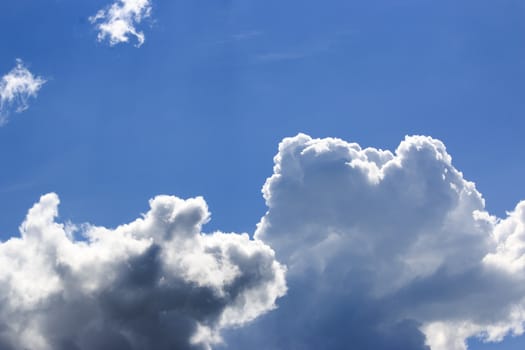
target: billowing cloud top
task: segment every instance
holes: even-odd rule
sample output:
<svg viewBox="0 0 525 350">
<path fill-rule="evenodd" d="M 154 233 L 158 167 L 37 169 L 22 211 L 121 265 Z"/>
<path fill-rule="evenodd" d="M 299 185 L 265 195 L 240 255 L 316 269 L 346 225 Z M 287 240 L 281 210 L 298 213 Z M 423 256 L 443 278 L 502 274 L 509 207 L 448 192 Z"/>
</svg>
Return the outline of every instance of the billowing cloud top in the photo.
<svg viewBox="0 0 525 350">
<path fill-rule="evenodd" d="M 6 123 L 8 120 L 9 115 L 13 110 L 18 113 L 28 109 L 28 101 L 30 97 L 35 97 L 42 86 L 46 81 L 42 78 L 34 75 L 26 68 L 21 60 L 17 58 L 16 66 L 8 73 L 1 78 L 0 83 L 0 126 Z"/>
<path fill-rule="evenodd" d="M 87 225 L 78 228 L 56 222 L 58 199 L 54 194 L 45 195 L 30 211 L 20 229 L 21 236 L 0 244 L 0 349 L 62 350 L 117 349 L 209 349 L 220 342 L 227 328 L 227 349 L 283 350 L 288 349 L 350 349 L 466 350 L 466 339 L 476 335 L 487 341 L 500 341 L 508 334 L 522 334 L 525 320 L 525 201 L 502 219 L 490 215 L 474 183 L 465 180 L 440 141 L 424 136 L 407 137 L 394 152 L 363 147 L 334 138 L 314 139 L 302 134 L 281 141 L 273 173 L 262 190 L 269 210 L 257 226 L 254 241 L 245 234 L 201 234 L 201 227 L 208 219 L 209 213 L 202 198 L 184 200 L 163 195 L 151 200 L 149 213 L 129 224 L 112 229 Z M 275 308 L 276 299 L 284 295 L 288 285 L 288 295 L 279 301 L 279 309 L 248 325 L 250 321 Z M 285 269 L 277 260 L 288 265 L 285 284 Z"/>
<path fill-rule="evenodd" d="M 79 229 L 71 225 L 56 223 L 58 200 L 56 194 L 46 194 L 31 209 L 20 228 L 21 236 L 0 244 L 0 346 L 2 350 L 18 349 L 45 350 L 84 350 L 209 349 L 211 345 L 221 341 L 219 331 L 224 328 L 243 325 L 275 307 L 275 300 L 286 292 L 284 269 L 274 258 L 274 252 L 260 241 L 251 240 L 248 235 L 219 233 L 201 234 L 201 226 L 208 220 L 209 214 L 202 197 L 184 200 L 168 196 L 159 196 L 150 201 L 151 209 L 143 217 L 114 229 L 85 225 Z M 81 233 L 84 239 L 74 239 Z"/>
<path fill-rule="evenodd" d="M 479 336 L 488 341 L 500 341 L 507 333 L 522 334 L 525 315 L 525 202 L 521 203 L 502 220 L 486 213 L 481 193 L 453 165 L 443 143 L 430 137 L 416 136 L 406 138 L 394 153 L 332 138 L 317 139 L 301 134 L 282 141 L 275 159 L 274 173 L 266 182 L 263 191 L 269 210 L 258 226 L 255 237 L 271 245 L 280 260 L 288 265 L 289 294 L 280 303 L 280 308 L 256 325 L 241 332 L 230 343 L 237 349 L 246 348 L 255 338 L 261 349 L 400 349 L 465 350 L 467 337 Z"/>
<path fill-rule="evenodd" d="M 129 42 L 130 36 L 134 36 L 137 40 L 136 46 L 139 47 L 144 43 L 145 37 L 143 32 L 137 30 L 135 26 L 141 23 L 143 19 L 149 17 L 152 9 L 150 0 L 118 0 L 107 8 L 99 11 L 96 15 L 89 18 L 90 21 L 95 24 L 99 32 L 97 40 L 101 41 L 108 39 L 111 46 L 121 43 Z"/>
</svg>

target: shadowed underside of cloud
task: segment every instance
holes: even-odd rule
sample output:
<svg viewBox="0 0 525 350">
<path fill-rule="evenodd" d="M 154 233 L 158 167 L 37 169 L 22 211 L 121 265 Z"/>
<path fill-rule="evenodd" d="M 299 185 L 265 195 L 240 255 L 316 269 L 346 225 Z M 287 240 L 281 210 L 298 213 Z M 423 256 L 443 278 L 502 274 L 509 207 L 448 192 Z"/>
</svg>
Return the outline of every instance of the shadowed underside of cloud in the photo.
<svg viewBox="0 0 525 350">
<path fill-rule="evenodd" d="M 26 68 L 21 60 L 17 58 L 16 66 L 9 72 L 0 79 L 0 126 L 4 125 L 8 120 L 10 113 L 14 112 L 19 113 L 27 109 L 29 105 L 28 102 L 31 97 L 35 97 L 42 86 L 46 81 L 42 78 L 34 75 Z"/>
<path fill-rule="evenodd" d="M 111 46 L 121 43 L 125 43 L 129 41 L 131 37 L 135 37 L 137 41 L 136 47 L 140 47 L 144 43 L 145 39 L 144 33 L 136 29 L 136 26 L 142 22 L 142 20 L 150 16 L 152 8 L 150 0 L 118 0 L 107 8 L 101 10 L 95 15 L 89 18 L 91 23 L 95 24 L 98 31 L 98 41 L 108 40 Z"/>
<path fill-rule="evenodd" d="M 0 244 L 0 345 L 3 350 L 27 349 L 36 350 L 88 350 L 209 349 L 211 345 L 220 342 L 220 331 L 225 328 L 241 326 L 275 307 L 275 299 L 285 294 L 284 268 L 275 260 L 273 251 L 261 242 L 252 240 L 245 234 L 201 234 L 201 226 L 208 220 L 209 214 L 205 202 L 200 198 L 184 200 L 168 196 L 159 196 L 150 201 L 151 209 L 143 217 L 114 229 L 85 225 L 80 228 L 56 222 L 59 199 L 55 194 L 47 194 L 31 209 L 20 228 L 21 236 Z M 83 234 L 83 239 L 74 239 L 79 234 Z"/>
<path fill-rule="evenodd" d="M 275 161 L 274 173 L 262 189 L 269 210 L 259 224 L 255 235 L 276 250 L 277 259 L 287 265 L 288 295 L 280 301 L 279 309 L 227 338 L 230 349 L 246 349 L 256 344 L 257 349 L 399 349 L 465 350 L 467 337 L 478 336 L 487 341 L 499 341 L 507 334 L 522 334 L 525 315 L 525 202 L 521 202 L 505 219 L 490 216 L 485 210 L 482 196 L 451 163 L 451 158 L 440 141 L 424 136 L 407 137 L 394 152 L 362 147 L 337 139 L 317 139 L 302 134 L 282 140 Z"/>
</svg>

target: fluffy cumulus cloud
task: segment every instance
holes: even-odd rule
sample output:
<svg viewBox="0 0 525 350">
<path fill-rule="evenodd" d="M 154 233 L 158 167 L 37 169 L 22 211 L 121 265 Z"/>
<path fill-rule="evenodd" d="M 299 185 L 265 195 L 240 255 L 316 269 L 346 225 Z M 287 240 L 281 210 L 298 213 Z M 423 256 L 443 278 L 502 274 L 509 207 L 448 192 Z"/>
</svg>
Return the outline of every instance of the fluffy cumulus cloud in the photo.
<svg viewBox="0 0 525 350">
<path fill-rule="evenodd" d="M 184 200 L 168 196 L 159 196 L 150 201 L 150 210 L 142 217 L 128 224 L 111 229 L 89 225 L 76 226 L 56 222 L 59 198 L 54 194 L 46 194 L 30 209 L 25 220 L 20 227 L 21 236 L 0 243 L 0 348 L 6 350 L 24 349 L 39 350 L 86 350 L 209 349 L 211 345 L 221 342 L 221 329 L 242 326 L 275 307 L 275 300 L 285 293 L 284 268 L 275 259 L 273 250 L 260 241 L 250 239 L 247 234 L 201 233 L 201 226 L 208 220 L 209 214 L 202 197 Z"/>
<path fill-rule="evenodd" d="M 39 90 L 46 81 L 41 77 L 35 76 L 26 68 L 21 60 L 17 59 L 15 67 L 1 78 L 0 83 L 0 126 L 6 123 L 11 112 L 15 112 L 20 113 L 28 108 L 28 102 L 31 97 L 36 97 Z"/>
<path fill-rule="evenodd" d="M 407 137 L 394 152 L 361 146 L 336 139 L 314 139 L 302 134 L 281 141 L 273 173 L 262 189 L 269 209 L 258 225 L 253 240 L 247 235 L 219 233 L 201 234 L 201 227 L 209 218 L 205 202 L 199 198 L 185 200 L 161 195 L 150 202 L 151 209 L 141 218 L 113 229 L 89 225 L 75 226 L 56 222 L 58 199 L 54 194 L 45 195 L 30 211 L 20 229 L 21 236 L 0 244 L 0 349 L 60 350 L 117 349 L 257 349 L 261 350 L 318 349 L 466 350 L 466 339 L 476 337 L 495 342 L 510 334 L 522 334 L 525 317 L 525 202 L 520 203 L 502 219 L 488 214 L 481 194 L 454 166 L 442 142 L 423 136 Z M 274 312 L 276 300 L 287 292 Z"/>
<path fill-rule="evenodd" d="M 99 10 L 97 14 L 88 19 L 95 25 L 98 31 L 98 41 L 108 40 L 111 46 L 121 43 L 127 43 L 133 36 L 137 41 L 136 47 L 140 47 L 144 43 L 145 39 L 144 33 L 136 29 L 136 26 L 142 22 L 142 20 L 150 16 L 152 8 L 150 0 L 118 0 L 106 9 Z"/>
<path fill-rule="evenodd" d="M 454 167 L 443 143 L 430 137 L 416 136 L 405 138 L 394 152 L 372 148 L 367 148 L 335 138 L 317 139 L 302 134 L 282 140 L 275 161 L 274 172 L 262 189 L 269 210 L 259 223 L 255 236 L 276 249 L 277 259 L 288 265 L 288 295 L 281 301 L 279 310 L 266 316 L 259 322 L 230 337 L 234 349 L 246 349 L 255 340 L 259 349 L 398 349 L 466 350 L 466 339 L 476 336 L 488 341 L 499 341 L 509 334 L 522 334 L 525 317 L 525 202 L 521 203 L 503 219 L 492 216 L 485 210 L 484 200 L 473 183 L 465 180 L 461 172 Z"/>
</svg>

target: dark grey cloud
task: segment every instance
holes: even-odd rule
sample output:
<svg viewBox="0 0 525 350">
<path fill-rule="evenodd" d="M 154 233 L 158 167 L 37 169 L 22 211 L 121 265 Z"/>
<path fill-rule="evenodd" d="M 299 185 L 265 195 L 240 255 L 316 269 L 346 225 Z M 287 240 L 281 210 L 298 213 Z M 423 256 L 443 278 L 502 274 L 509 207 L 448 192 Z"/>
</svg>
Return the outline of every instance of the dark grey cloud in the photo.
<svg viewBox="0 0 525 350">
<path fill-rule="evenodd" d="M 137 350 L 210 349 L 212 345 L 221 341 L 220 333 L 222 329 L 242 326 L 275 307 L 275 300 L 285 293 L 284 268 L 275 260 L 273 251 L 261 242 L 252 240 L 247 235 L 219 233 L 201 234 L 201 226 L 208 220 L 209 214 L 206 205 L 201 198 L 182 200 L 175 197 L 159 196 L 152 200 L 150 211 L 132 223 L 114 229 L 85 225 L 79 230 L 56 222 L 58 196 L 48 193 L 30 210 L 21 228 L 21 236 L 0 244 L 0 300 L 0 344 L 2 349 L 61 350 Z M 73 236 L 83 234 L 85 239 L 77 240 Z"/>
</svg>

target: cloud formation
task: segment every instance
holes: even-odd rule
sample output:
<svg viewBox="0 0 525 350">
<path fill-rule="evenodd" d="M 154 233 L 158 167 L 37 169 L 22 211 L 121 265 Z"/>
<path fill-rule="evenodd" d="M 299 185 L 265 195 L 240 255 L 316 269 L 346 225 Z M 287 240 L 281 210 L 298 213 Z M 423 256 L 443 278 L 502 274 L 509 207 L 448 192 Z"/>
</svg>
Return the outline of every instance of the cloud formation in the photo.
<svg viewBox="0 0 525 350">
<path fill-rule="evenodd" d="M 255 340 L 258 349 L 399 349 L 466 350 L 466 338 L 476 336 L 488 341 L 500 341 L 508 334 L 522 334 L 525 317 L 525 202 L 521 202 L 506 218 L 497 218 L 486 212 L 483 198 L 473 183 L 464 179 L 462 173 L 454 167 L 443 143 L 429 137 L 417 136 L 407 137 L 394 152 L 360 146 L 335 138 L 317 139 L 302 134 L 282 140 L 275 160 L 274 174 L 265 182 L 263 193 L 269 210 L 259 223 L 255 236 L 274 248 L 278 259 L 288 266 L 288 295 L 280 301 L 280 309 L 228 339 L 232 349 L 244 349 Z"/>
<path fill-rule="evenodd" d="M 128 43 L 131 37 L 135 37 L 137 41 L 136 47 L 140 47 L 144 43 L 145 39 L 144 33 L 136 29 L 136 25 L 140 24 L 142 20 L 150 16 L 152 8 L 150 0 L 118 0 L 105 9 L 99 10 L 97 14 L 89 18 L 90 22 L 96 25 L 98 32 L 98 41 L 108 40 L 111 46 L 121 43 Z"/>
<path fill-rule="evenodd" d="M 184 200 L 168 196 L 159 196 L 150 201 L 150 210 L 141 218 L 113 229 L 88 225 L 78 226 L 56 223 L 58 199 L 54 194 L 45 195 L 29 212 L 20 229 L 22 235 L 0 245 L 0 348 L 8 350 L 28 348 L 33 350 L 144 349 L 198 349 L 225 348 L 231 350 L 345 349 L 466 350 L 466 340 L 474 336 L 496 342 L 511 334 L 522 334 L 525 320 L 525 201 L 501 219 L 487 213 L 484 200 L 473 183 L 465 180 L 440 141 L 424 136 L 407 137 L 394 152 L 361 146 L 335 138 L 315 139 L 303 134 L 282 140 L 275 158 L 274 172 L 262 189 L 269 210 L 258 225 L 253 241 L 246 234 L 200 233 L 210 214 L 202 198 Z M 226 332 L 226 344 L 220 341 Z"/>
<path fill-rule="evenodd" d="M 56 222 L 59 198 L 53 193 L 43 196 L 29 211 L 25 220 L 20 227 L 21 236 L 0 244 L 0 347 L 4 350 L 26 349 L 37 350 L 135 350 L 210 349 L 212 344 L 221 342 L 220 331 L 225 328 L 242 326 L 275 307 L 275 300 L 286 292 L 284 269 L 275 259 L 273 251 L 260 241 L 252 240 L 245 234 L 201 233 L 201 226 L 210 218 L 207 207 L 202 197 L 185 200 L 169 196 L 158 196 L 150 201 L 150 210 L 141 218 L 113 229 L 88 225 L 76 226 Z"/>
<path fill-rule="evenodd" d="M 39 90 L 46 81 L 42 77 L 34 76 L 24 65 L 22 60 L 17 59 L 15 67 L 0 79 L 0 126 L 4 125 L 8 120 L 10 113 L 13 112 L 19 113 L 25 110 L 29 107 L 28 102 L 31 97 L 36 97 Z"/>
</svg>

